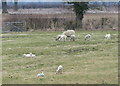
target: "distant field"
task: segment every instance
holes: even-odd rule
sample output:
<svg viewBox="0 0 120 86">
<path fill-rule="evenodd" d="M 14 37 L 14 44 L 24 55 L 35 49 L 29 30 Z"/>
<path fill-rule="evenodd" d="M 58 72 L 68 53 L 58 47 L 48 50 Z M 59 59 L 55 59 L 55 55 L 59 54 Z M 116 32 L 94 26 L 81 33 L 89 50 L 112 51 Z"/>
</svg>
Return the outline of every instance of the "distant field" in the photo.
<svg viewBox="0 0 120 86">
<path fill-rule="evenodd" d="M 46 9 L 26 9 L 22 10 L 24 9 L 20 9 L 16 12 L 12 12 L 14 11 L 11 9 L 7 10 L 9 11 L 9 14 L 7 15 L 3 15 L 3 17 L 7 18 L 7 19 L 15 17 L 14 18 L 20 17 L 19 18 L 19 19 L 23 19 L 24 17 L 24 19 L 31 18 L 70 18 L 70 17 L 74 19 L 75 18 L 75 14 L 74 11 L 66 9 L 58 8 L 50 8 Z M 87 13 L 85 14 L 85 18 L 89 18 L 89 17 L 93 18 L 95 15 L 95 19 L 97 16 L 98 18 L 105 17 L 118 17 L 118 13 L 111 13 L 113 12 L 109 13 L 110 12 L 106 13 L 107 12 L 103 13 L 105 12 L 101 13 Z"/>
<path fill-rule="evenodd" d="M 50 9 L 40 9 L 32 10 L 34 9 L 29 9 L 29 12 L 24 14 L 24 12 L 19 13 L 15 14 L 17 13 L 2 15 L 3 21 L 4 22 L 13 22 L 17 21 L 16 22 L 20 21 L 25 22 L 25 28 L 26 26 L 25 31 L 26 29 L 26 28 L 30 30 L 32 29 L 37 30 L 45 30 L 50 29 L 51 31 L 56 30 L 54 31 L 59 31 L 60 29 L 63 30 L 66 28 L 67 29 L 72 29 L 69 27 L 76 27 L 75 24 L 76 20 L 75 19 L 76 17 L 74 12 L 72 11 L 70 11 L 66 9 L 56 9 L 50 8 L 52 9 L 48 8 Z M 118 13 L 88 13 L 84 15 L 83 22 L 83 29 L 114 29 L 112 28 L 118 29 Z M 3 24 L 3 32 L 5 27 L 5 31 L 6 29 L 5 25 Z M 23 10 L 26 12 L 27 12 L 27 9 Z M 34 13 L 34 12 L 38 12 L 39 13 Z M 20 11 L 19 9 L 18 13 Z M 33 12 L 30 11 L 33 10 Z"/>
<path fill-rule="evenodd" d="M 96 30 L 98 31 L 79 31 L 75 33 L 77 37 L 75 42 L 71 41 L 71 43 L 68 38 L 66 42 L 57 42 L 54 37 L 58 34 L 62 33 L 60 32 L 34 32 L 12 33 L 2 34 L 2 66 L 3 76 L 2 83 L 5 84 L 118 84 L 118 36 L 118 32 L 116 31 L 104 31 L 100 31 Z M 23 57 L 24 52 L 25 53 L 29 53 L 31 52 L 37 55 L 36 56 L 35 58 L 27 58 Z M 63 74 L 57 75 L 55 73 L 56 70 L 59 65 L 63 65 Z M 84 36 L 89 33 L 92 34 L 93 38 L 91 41 L 86 41 L 84 40 Z M 105 40 L 104 37 L 106 33 L 110 33 L 112 37 L 110 40 Z M 45 75 L 45 77 L 44 78 L 38 77 L 36 75 L 42 71 L 44 71 Z"/>
<path fill-rule="evenodd" d="M 90 14 L 85 14 L 84 16 L 83 23 L 83 27 L 86 29 L 114 29 L 112 28 L 118 29 L 118 14 L 116 13 L 88 13 Z"/>
</svg>

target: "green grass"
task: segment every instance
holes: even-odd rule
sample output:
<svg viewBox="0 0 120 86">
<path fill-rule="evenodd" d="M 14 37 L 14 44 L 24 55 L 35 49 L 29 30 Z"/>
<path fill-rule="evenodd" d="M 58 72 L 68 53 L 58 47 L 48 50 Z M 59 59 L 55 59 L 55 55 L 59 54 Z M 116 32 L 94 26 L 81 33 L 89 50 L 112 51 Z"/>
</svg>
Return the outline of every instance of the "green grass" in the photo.
<svg viewBox="0 0 120 86">
<path fill-rule="evenodd" d="M 12 33 L 2 34 L 2 66 L 3 76 L 2 83 L 5 84 L 78 84 L 118 84 L 118 37 L 117 39 L 118 32 L 116 31 L 77 31 L 76 33 L 76 37 L 77 37 L 75 42 L 71 41 L 71 43 L 68 38 L 66 42 L 57 42 L 54 37 L 58 34 L 62 33 L 60 32 L 32 32 Z M 31 52 L 37 55 L 36 56 L 35 58 L 27 58 L 23 57 L 24 52 L 25 53 L 29 53 Z M 63 65 L 63 74 L 57 75 L 55 73 L 56 70 L 59 65 Z M 84 36 L 89 33 L 92 34 L 93 32 L 93 39 L 90 41 L 86 41 L 84 40 Z M 104 37 L 106 33 L 110 33 L 113 37 L 109 40 L 105 40 Z M 42 71 L 44 71 L 45 75 L 45 77 L 44 78 L 40 77 L 36 77 L 38 76 L 36 75 Z"/>
</svg>

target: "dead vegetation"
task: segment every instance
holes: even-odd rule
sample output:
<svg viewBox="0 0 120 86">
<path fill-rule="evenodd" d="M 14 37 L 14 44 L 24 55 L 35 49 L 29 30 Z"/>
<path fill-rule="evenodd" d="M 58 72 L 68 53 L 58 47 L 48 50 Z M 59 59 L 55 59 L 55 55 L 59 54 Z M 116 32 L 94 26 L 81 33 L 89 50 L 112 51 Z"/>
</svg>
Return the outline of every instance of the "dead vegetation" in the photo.
<svg viewBox="0 0 120 86">
<path fill-rule="evenodd" d="M 95 14 L 88 14 L 84 15 L 83 24 L 83 28 L 87 30 L 90 29 L 88 30 L 97 29 L 112 29 L 117 30 L 118 28 L 118 14 L 110 13 L 106 13 L 102 14 L 104 13 L 98 13 L 100 14 L 97 13 Z"/>
<path fill-rule="evenodd" d="M 25 22 L 25 31 L 32 31 L 36 30 L 49 31 L 62 31 L 68 29 L 79 29 L 79 28 L 76 27 L 76 22 L 75 17 L 76 17 L 74 13 L 71 11 L 66 11 L 65 13 L 65 10 L 61 9 L 60 10 L 56 9 L 57 10 L 53 9 L 50 8 L 50 9 L 52 12 L 45 13 L 45 10 L 43 10 L 43 13 L 33 14 L 11 14 L 3 15 L 3 22 L 14 22 L 18 21 Z M 87 30 L 100 29 L 112 29 L 117 30 L 118 24 L 118 14 L 116 13 L 88 13 L 84 15 L 83 22 L 83 28 L 80 28 L 83 29 Z M 5 27 L 6 28 L 3 23 L 3 32 Z M 60 12 L 58 14 L 58 11 L 62 11 Z M 53 11 L 54 10 L 56 11 Z"/>
</svg>

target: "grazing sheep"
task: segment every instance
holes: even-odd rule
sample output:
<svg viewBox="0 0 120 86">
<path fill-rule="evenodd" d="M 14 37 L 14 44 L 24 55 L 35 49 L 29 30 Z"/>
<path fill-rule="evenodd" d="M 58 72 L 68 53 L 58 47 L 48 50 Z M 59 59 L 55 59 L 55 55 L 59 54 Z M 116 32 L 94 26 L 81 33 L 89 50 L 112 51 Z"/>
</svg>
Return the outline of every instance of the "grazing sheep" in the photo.
<svg viewBox="0 0 120 86">
<path fill-rule="evenodd" d="M 61 35 L 57 35 L 56 40 L 56 41 L 60 39 L 61 37 Z"/>
<path fill-rule="evenodd" d="M 89 34 L 88 34 L 83 38 L 86 40 L 91 40 L 92 38 L 93 37 Z"/>
<path fill-rule="evenodd" d="M 76 36 L 75 35 L 71 35 L 70 38 L 70 40 L 75 41 Z"/>
<path fill-rule="evenodd" d="M 106 39 L 110 39 L 111 37 L 111 35 L 110 34 L 106 34 L 105 37 Z"/>
<path fill-rule="evenodd" d="M 40 77 L 44 77 L 45 75 L 43 72 L 36 75 L 39 77 L 40 75 Z"/>
<path fill-rule="evenodd" d="M 58 35 L 56 38 L 56 42 L 57 40 L 62 41 L 66 41 L 67 36 L 63 34 L 62 35 Z"/>
<path fill-rule="evenodd" d="M 63 69 L 62 65 L 59 65 L 56 71 L 56 74 L 62 74 L 62 67 Z"/>
<path fill-rule="evenodd" d="M 69 30 L 65 31 L 62 33 L 68 37 L 72 36 L 70 35 L 75 35 L 75 31 L 73 30 Z"/>
<path fill-rule="evenodd" d="M 31 53 L 29 54 L 23 54 L 24 57 L 34 57 L 37 56 Z"/>
</svg>

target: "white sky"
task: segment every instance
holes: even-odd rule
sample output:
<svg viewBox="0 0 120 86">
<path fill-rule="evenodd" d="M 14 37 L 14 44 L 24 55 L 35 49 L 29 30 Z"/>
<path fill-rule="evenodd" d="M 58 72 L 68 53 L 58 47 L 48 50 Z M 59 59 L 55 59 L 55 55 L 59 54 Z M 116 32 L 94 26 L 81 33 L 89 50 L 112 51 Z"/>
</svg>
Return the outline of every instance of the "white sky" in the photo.
<svg viewBox="0 0 120 86">
<path fill-rule="evenodd" d="M 97 1 L 110 2 L 119 2 L 120 0 L 17 0 L 20 2 L 58 2 L 67 1 L 78 2 L 82 1 L 83 2 L 93 1 Z M 13 2 L 15 0 L 6 0 L 9 2 Z M 1 0 L 0 1 L 1 3 Z"/>
<path fill-rule="evenodd" d="M 64 0 L 17 0 L 20 2 L 62 2 Z M 9 2 L 13 2 L 15 0 L 6 0 Z M 1 3 L 1 0 L 0 1 Z"/>
</svg>

